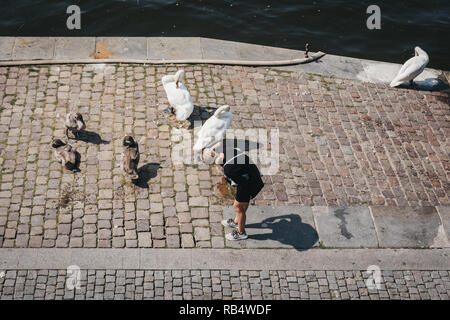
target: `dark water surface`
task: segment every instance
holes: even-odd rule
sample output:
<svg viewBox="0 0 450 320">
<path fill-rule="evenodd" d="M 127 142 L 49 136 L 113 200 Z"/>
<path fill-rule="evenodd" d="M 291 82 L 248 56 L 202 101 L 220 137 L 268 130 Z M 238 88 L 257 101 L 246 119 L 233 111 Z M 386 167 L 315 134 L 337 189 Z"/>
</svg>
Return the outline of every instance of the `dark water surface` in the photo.
<svg viewBox="0 0 450 320">
<path fill-rule="evenodd" d="M 269 45 L 302 50 L 307 41 L 312 51 L 321 50 L 328 53 L 362 58 L 402 63 L 412 55 L 414 46 L 418 45 L 428 52 L 430 59 L 429 67 L 450 70 L 449 54 L 450 50 L 450 0 L 405 1 L 387 0 L 353 0 L 349 1 L 335 0 L 298 1 L 290 0 L 264 1 L 254 0 L 229 0 L 225 1 L 207 0 L 180 0 L 176 1 L 150 0 L 52 0 L 0 0 L 0 35 L 21 36 L 197 36 Z M 82 11 L 81 20 L 81 30 L 68 30 L 66 26 L 66 8 L 72 4 L 79 5 Z M 369 16 L 365 11 L 370 4 L 377 4 L 381 9 L 381 30 L 367 30 L 366 21 Z"/>
</svg>

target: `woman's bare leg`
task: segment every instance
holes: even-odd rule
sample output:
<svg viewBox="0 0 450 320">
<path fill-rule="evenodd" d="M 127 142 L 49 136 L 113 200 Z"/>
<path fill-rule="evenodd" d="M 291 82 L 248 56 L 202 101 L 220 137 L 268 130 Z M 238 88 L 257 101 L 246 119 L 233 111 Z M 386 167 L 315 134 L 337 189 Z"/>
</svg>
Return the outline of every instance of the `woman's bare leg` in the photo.
<svg viewBox="0 0 450 320">
<path fill-rule="evenodd" d="M 247 210 L 249 206 L 249 202 L 239 202 L 235 200 L 233 206 L 235 210 L 236 214 L 235 220 L 234 221 L 238 226 L 238 232 L 241 234 L 245 233 L 246 213 Z"/>
</svg>

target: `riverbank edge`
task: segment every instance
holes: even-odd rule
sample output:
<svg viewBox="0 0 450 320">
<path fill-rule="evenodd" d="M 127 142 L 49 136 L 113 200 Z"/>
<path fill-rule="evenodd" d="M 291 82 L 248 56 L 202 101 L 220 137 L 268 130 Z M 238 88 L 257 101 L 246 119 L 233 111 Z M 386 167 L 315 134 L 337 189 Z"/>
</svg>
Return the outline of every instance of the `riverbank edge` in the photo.
<svg viewBox="0 0 450 320">
<path fill-rule="evenodd" d="M 238 42 L 196 37 L 0 37 L 0 66 L 7 64 L 48 63 L 139 63 L 158 64 L 183 63 L 207 63 L 213 61 L 222 62 L 241 62 L 250 66 L 267 62 L 267 68 L 274 62 L 289 61 L 305 58 L 305 52 L 303 51 Z M 327 54 L 309 63 L 286 66 L 272 66 L 277 69 L 318 74 L 324 76 L 368 82 L 389 84 L 400 68 L 401 64 L 361 59 Z M 427 68 L 415 80 L 432 91 L 437 81 L 447 84 L 450 82 L 450 71 Z M 315 48 L 318 52 L 322 48 Z M 309 52 L 310 57 L 314 54 Z"/>
</svg>

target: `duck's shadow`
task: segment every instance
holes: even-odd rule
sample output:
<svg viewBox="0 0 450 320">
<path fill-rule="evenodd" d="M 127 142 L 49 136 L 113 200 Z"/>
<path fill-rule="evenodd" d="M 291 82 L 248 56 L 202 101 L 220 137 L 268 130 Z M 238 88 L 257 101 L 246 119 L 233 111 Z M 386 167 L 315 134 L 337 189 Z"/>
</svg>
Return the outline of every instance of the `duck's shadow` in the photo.
<svg viewBox="0 0 450 320">
<path fill-rule="evenodd" d="M 103 140 L 99 134 L 95 132 L 91 131 L 82 131 L 84 132 L 80 132 L 80 135 L 78 139 L 76 139 L 76 140 L 94 144 L 98 145 L 103 144 L 108 144 L 111 142 L 109 141 Z"/>
<path fill-rule="evenodd" d="M 139 177 L 137 180 L 133 180 L 133 184 L 141 188 L 149 189 L 148 182 L 149 180 L 156 177 L 157 175 L 157 170 L 161 167 L 159 163 L 148 163 L 137 169 Z"/>
</svg>

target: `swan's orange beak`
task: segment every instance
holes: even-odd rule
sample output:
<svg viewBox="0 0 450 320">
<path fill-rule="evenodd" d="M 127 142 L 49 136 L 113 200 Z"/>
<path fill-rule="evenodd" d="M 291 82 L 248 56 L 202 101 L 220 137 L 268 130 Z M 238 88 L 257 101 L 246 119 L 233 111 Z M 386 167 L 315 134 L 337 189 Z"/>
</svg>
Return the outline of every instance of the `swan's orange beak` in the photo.
<svg viewBox="0 0 450 320">
<path fill-rule="evenodd" d="M 179 82 L 177 80 L 176 84 L 176 88 L 179 88 Z"/>
</svg>

